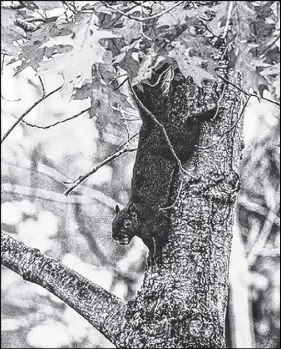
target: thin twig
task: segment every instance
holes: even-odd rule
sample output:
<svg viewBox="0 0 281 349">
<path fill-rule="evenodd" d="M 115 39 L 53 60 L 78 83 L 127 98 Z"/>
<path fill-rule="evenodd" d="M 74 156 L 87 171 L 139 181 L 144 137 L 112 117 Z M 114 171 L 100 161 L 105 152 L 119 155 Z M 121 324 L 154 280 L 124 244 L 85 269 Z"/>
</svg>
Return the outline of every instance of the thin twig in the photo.
<svg viewBox="0 0 281 349">
<path fill-rule="evenodd" d="M 76 179 L 74 184 L 70 186 L 67 190 L 65 190 L 63 194 L 66 196 L 67 196 L 80 184 L 91 175 L 95 173 L 98 169 L 124 154 L 129 152 L 133 152 L 137 150 L 137 148 L 124 148 L 114 153 L 99 164 L 88 172 L 83 175 L 80 176 Z"/>
<path fill-rule="evenodd" d="M 136 133 L 126 142 L 122 145 L 120 147 L 104 160 L 89 171 L 85 173 L 85 174 L 78 177 L 78 178 L 71 182 L 72 184 L 68 189 L 64 191 L 63 195 L 67 196 L 80 184 L 84 181 L 91 175 L 95 173 L 99 169 L 110 162 L 124 154 L 129 152 L 133 152 L 137 150 L 137 148 L 128 148 L 129 142 L 139 134 L 137 133 Z M 70 184 L 70 181 L 69 183 L 65 181 L 64 183 Z"/>
<path fill-rule="evenodd" d="M 254 202 L 250 201 L 250 199 L 240 194 L 238 197 L 238 205 L 244 206 L 243 207 L 244 209 L 251 212 L 257 213 L 262 216 L 265 217 L 267 216 L 267 220 L 268 219 L 270 218 L 267 215 L 268 213 L 266 208 Z M 272 223 L 276 225 L 279 229 L 280 227 L 280 225 L 279 218 L 277 215 Z"/>
<path fill-rule="evenodd" d="M 280 193 L 280 184 L 276 192 L 276 199 L 274 203 L 270 208 L 262 229 L 260 233 L 257 241 L 255 244 L 247 257 L 249 268 L 255 263 L 257 256 L 258 256 L 268 240 L 269 237 L 272 231 L 272 228 L 277 217 L 278 217 L 278 213 L 280 206 L 280 199 L 278 200 Z"/>
<path fill-rule="evenodd" d="M 91 108 L 90 107 L 84 110 L 83 110 L 77 114 L 76 114 L 73 116 L 67 118 L 60 121 L 55 122 L 55 123 L 44 126 L 40 126 L 38 125 L 32 124 L 24 120 L 22 120 L 23 123 L 30 127 L 41 129 L 48 129 L 54 127 L 58 125 L 66 122 L 75 118 L 76 118 L 82 114 L 88 111 L 90 111 Z"/>
<path fill-rule="evenodd" d="M 216 75 L 223 80 L 225 82 L 230 85 L 234 87 L 238 90 L 246 95 L 246 96 L 255 97 L 255 98 L 265 100 L 274 104 L 280 107 L 280 103 L 277 102 L 270 99 L 264 97 L 260 97 L 254 94 L 249 93 L 245 91 L 238 86 L 231 82 L 225 78 L 218 74 Z"/>
<path fill-rule="evenodd" d="M 169 138 L 165 128 L 157 119 L 144 105 L 140 100 L 136 94 L 129 80 L 128 80 L 130 88 L 134 97 L 136 101 L 139 105 L 141 109 L 147 113 L 155 124 L 157 124 L 162 131 L 163 134 L 169 148 L 178 165 L 180 172 L 183 173 L 187 174 L 191 176 L 193 176 L 191 174 L 186 171 L 183 167 L 181 162 L 174 150 L 173 146 Z"/>
<path fill-rule="evenodd" d="M 16 99 L 12 100 L 8 99 L 1 94 L 1 98 L 6 101 L 9 102 L 17 102 L 21 100 L 21 98 Z"/>
<path fill-rule="evenodd" d="M 40 82 L 42 90 L 42 97 L 45 97 L 46 92 L 45 91 L 45 87 L 42 79 L 40 75 L 38 75 L 38 78 Z"/>
<path fill-rule="evenodd" d="M 53 94 L 58 91 L 62 88 L 62 84 L 61 86 L 57 88 L 49 93 L 47 95 L 43 96 L 38 100 L 21 115 L 16 121 L 8 130 L 4 135 L 1 141 L 1 145 L 4 141 L 18 124 L 22 121 L 24 117 L 40 103 L 45 99 L 46 99 Z"/>
<path fill-rule="evenodd" d="M 114 88 L 115 91 L 116 89 L 116 91 L 120 89 L 125 83 L 129 78 L 128 77 L 126 78 L 120 83 L 118 85 L 116 88 Z"/>
<path fill-rule="evenodd" d="M 175 4 L 168 9 L 165 10 L 160 13 L 147 17 L 136 17 L 126 13 L 121 10 L 115 8 L 104 1 L 101 1 L 102 4 L 108 8 L 109 8 L 122 15 L 134 20 L 139 21 L 141 22 L 146 21 L 160 17 L 166 13 L 170 11 L 176 7 L 184 3 L 184 1 L 180 1 L 180 2 Z"/>
</svg>

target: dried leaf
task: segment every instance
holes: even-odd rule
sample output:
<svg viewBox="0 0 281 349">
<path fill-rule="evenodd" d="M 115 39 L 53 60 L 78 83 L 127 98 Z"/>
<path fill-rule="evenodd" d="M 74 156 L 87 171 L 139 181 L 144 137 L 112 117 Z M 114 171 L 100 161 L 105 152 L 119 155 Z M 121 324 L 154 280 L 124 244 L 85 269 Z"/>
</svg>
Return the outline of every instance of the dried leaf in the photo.
<svg viewBox="0 0 281 349">
<path fill-rule="evenodd" d="M 106 49 L 106 45 L 101 45 L 101 40 L 110 38 L 118 37 L 109 30 L 98 29 L 98 19 L 94 13 L 80 13 L 75 19 L 77 20 L 67 29 L 71 29 L 71 33 L 67 35 L 56 36 L 50 37 L 48 41 L 44 43 L 43 47 L 54 48 L 65 48 L 64 53 L 59 53 L 47 60 L 40 63 L 40 71 L 47 73 L 51 72 L 63 75 L 67 82 L 72 82 L 79 76 L 86 80 L 91 80 L 91 75 L 92 65 L 99 62 L 111 61 L 111 57 Z"/>
</svg>

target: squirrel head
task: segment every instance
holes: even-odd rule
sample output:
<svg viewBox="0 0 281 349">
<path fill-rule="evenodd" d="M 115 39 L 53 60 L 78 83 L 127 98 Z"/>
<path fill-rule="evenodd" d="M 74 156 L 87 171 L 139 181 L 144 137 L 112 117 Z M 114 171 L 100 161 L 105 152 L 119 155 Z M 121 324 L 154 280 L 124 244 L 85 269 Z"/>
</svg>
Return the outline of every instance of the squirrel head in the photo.
<svg viewBox="0 0 281 349">
<path fill-rule="evenodd" d="M 115 210 L 116 215 L 115 216 L 112 223 L 112 236 L 113 240 L 117 241 L 121 245 L 128 245 L 131 241 L 138 231 L 139 225 L 137 211 L 135 205 L 130 203 L 122 210 L 118 207 L 120 206 L 116 205 Z"/>
</svg>

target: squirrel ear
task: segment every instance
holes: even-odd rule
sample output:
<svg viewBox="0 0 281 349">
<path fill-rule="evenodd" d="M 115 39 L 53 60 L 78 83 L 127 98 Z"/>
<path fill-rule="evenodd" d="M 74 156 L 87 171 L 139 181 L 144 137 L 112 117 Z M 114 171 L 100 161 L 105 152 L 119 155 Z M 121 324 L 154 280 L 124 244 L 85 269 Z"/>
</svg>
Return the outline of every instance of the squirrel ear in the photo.
<svg viewBox="0 0 281 349">
<path fill-rule="evenodd" d="M 115 208 L 116 215 L 117 214 L 121 211 L 120 210 L 119 205 L 116 205 Z"/>
</svg>

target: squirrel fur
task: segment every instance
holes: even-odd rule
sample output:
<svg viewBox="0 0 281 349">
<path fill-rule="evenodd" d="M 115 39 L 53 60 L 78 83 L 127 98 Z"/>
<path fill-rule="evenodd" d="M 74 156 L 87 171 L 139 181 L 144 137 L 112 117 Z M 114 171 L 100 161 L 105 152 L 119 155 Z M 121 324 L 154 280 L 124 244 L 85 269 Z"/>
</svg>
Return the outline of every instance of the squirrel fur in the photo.
<svg viewBox="0 0 281 349">
<path fill-rule="evenodd" d="M 125 245 L 129 244 L 135 235 L 141 238 L 150 251 L 151 263 L 154 264 L 158 250 L 162 248 L 167 239 L 169 227 L 169 216 L 167 210 L 160 209 L 172 204 L 173 188 L 179 169 L 174 157 L 161 129 L 144 109 L 142 105 L 163 125 L 165 129 L 174 151 L 182 164 L 186 163 L 190 157 L 199 138 L 201 122 L 209 119 L 214 116 L 215 108 L 200 109 L 197 115 L 191 115 L 188 109 L 187 90 L 195 87 L 192 78 L 185 78 L 179 70 L 175 70 L 173 66 L 164 65 L 161 70 L 156 73 L 157 79 L 154 83 L 144 83 L 137 87 L 134 87 L 134 91 L 141 104 L 137 101 L 142 121 L 142 125 L 140 131 L 138 148 L 134 165 L 130 201 L 122 211 L 117 205 L 115 209 L 116 213 L 112 223 L 112 238 L 121 244 Z"/>
</svg>

